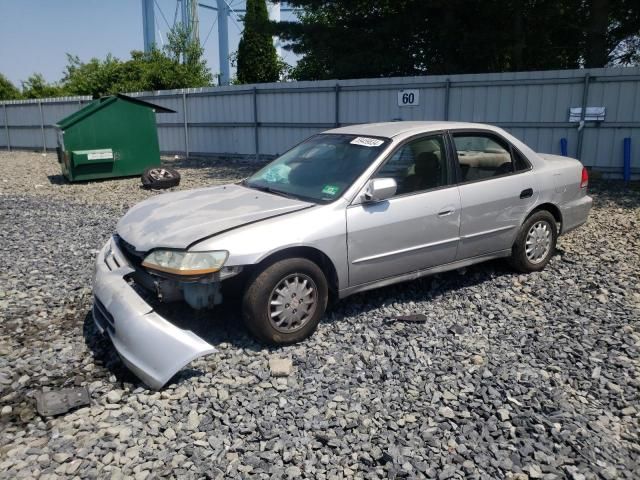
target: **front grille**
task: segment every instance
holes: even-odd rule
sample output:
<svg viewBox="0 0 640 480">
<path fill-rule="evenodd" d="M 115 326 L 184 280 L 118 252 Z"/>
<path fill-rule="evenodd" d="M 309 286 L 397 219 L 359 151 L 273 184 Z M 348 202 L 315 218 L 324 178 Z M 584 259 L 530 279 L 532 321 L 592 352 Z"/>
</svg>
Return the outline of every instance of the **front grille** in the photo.
<svg viewBox="0 0 640 480">
<path fill-rule="evenodd" d="M 121 237 L 116 233 L 113 238 L 116 244 L 120 250 L 127 259 L 133 266 L 138 267 L 140 266 L 145 256 L 145 252 L 141 252 L 137 251 L 135 247 L 127 242 Z"/>
<path fill-rule="evenodd" d="M 115 333 L 115 322 L 114 318 L 101 301 L 94 295 L 94 305 L 93 312 L 95 317 L 97 321 L 104 330 L 108 330 L 111 334 Z"/>
</svg>

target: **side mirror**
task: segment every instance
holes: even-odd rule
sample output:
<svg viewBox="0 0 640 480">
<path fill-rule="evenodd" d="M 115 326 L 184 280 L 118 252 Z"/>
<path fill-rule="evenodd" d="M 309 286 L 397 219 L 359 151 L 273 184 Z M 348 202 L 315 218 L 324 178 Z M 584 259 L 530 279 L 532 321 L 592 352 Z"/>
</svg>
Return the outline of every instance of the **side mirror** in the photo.
<svg viewBox="0 0 640 480">
<path fill-rule="evenodd" d="M 369 181 L 365 189 L 363 197 L 365 202 L 377 202 L 385 200 L 395 195 L 397 188 L 397 182 L 392 178 L 377 178 Z"/>
</svg>

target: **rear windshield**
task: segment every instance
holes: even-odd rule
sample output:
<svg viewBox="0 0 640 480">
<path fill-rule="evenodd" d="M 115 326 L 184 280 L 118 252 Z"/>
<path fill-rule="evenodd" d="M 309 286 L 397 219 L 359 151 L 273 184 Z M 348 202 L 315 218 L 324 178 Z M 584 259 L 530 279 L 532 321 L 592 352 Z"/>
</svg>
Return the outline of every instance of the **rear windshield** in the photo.
<svg viewBox="0 0 640 480">
<path fill-rule="evenodd" d="M 321 203 L 327 203 L 341 196 L 352 184 L 381 153 L 391 140 L 385 138 L 338 134 L 321 134 L 312 137 L 287 152 L 244 181 L 245 186 Z"/>
</svg>

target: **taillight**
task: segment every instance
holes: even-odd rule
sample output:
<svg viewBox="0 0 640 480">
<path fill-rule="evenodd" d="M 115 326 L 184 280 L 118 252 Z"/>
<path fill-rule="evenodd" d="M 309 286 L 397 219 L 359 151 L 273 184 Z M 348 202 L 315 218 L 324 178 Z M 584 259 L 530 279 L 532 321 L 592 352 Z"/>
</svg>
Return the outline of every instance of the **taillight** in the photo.
<svg viewBox="0 0 640 480">
<path fill-rule="evenodd" d="M 583 167 L 581 175 L 581 180 L 580 187 L 582 188 L 586 188 L 588 185 L 589 178 L 587 168 L 585 167 Z"/>
</svg>

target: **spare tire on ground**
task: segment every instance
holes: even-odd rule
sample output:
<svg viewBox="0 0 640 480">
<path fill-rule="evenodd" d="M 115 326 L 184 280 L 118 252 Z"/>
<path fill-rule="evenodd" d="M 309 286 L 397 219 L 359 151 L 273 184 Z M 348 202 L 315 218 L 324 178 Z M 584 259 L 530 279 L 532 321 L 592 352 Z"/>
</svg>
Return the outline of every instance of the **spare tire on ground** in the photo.
<svg viewBox="0 0 640 480">
<path fill-rule="evenodd" d="M 144 171 L 141 177 L 142 183 L 144 188 L 155 189 L 164 189 L 173 187 L 178 185 L 180 181 L 180 173 L 174 169 L 167 167 L 151 167 Z"/>
</svg>

